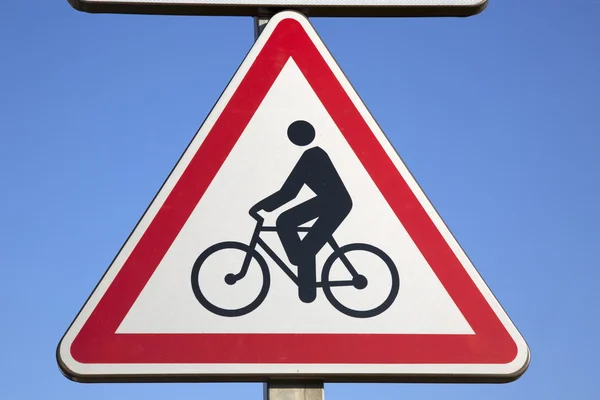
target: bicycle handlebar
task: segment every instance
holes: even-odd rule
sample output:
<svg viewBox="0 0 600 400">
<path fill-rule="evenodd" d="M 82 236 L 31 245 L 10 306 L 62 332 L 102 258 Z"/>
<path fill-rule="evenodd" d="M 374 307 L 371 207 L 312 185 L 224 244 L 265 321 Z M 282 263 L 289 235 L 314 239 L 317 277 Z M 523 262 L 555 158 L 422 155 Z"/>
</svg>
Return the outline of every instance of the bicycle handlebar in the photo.
<svg viewBox="0 0 600 400">
<path fill-rule="evenodd" d="M 249 211 L 249 215 L 257 221 L 260 222 L 261 222 L 265 219 L 258 213 L 259 210 L 254 207 L 252 207 Z"/>
</svg>

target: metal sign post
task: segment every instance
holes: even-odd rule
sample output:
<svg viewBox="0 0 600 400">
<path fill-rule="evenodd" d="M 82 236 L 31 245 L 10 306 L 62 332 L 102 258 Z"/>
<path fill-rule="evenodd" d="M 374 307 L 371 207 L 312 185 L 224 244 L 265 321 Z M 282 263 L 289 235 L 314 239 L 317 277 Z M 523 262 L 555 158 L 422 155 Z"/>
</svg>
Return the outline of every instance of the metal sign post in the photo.
<svg viewBox="0 0 600 400">
<path fill-rule="evenodd" d="M 296 382 L 271 382 L 265 383 L 264 400 L 324 400 L 324 387 L 323 382 L 305 382 L 300 381 Z"/>
<path fill-rule="evenodd" d="M 268 22 L 270 18 L 269 16 L 255 16 L 254 19 L 254 40 L 256 41 L 262 31 Z"/>
</svg>

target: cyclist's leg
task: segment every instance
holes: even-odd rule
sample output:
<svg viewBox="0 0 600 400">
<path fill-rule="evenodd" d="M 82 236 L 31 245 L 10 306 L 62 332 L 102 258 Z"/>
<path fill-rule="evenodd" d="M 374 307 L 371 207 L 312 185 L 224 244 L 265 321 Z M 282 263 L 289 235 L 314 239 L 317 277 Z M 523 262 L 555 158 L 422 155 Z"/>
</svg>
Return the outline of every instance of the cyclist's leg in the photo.
<svg viewBox="0 0 600 400">
<path fill-rule="evenodd" d="M 305 252 L 298 231 L 299 226 L 318 217 L 318 214 L 322 209 L 317 199 L 314 198 L 282 213 L 277 220 L 277 230 L 282 244 L 291 263 L 298 266 L 298 294 L 301 301 L 308 303 L 314 301 L 316 297 L 316 260 L 315 256 Z"/>
<path fill-rule="evenodd" d="M 315 300 L 317 295 L 316 276 L 316 257 L 319 252 L 331 238 L 334 232 L 341 223 L 347 214 L 322 208 L 321 210 L 322 214 L 318 218 L 301 242 L 301 256 L 300 265 L 298 270 L 299 290 L 299 297 L 304 303 L 309 303 Z"/>
<path fill-rule="evenodd" d="M 317 292 L 316 261 L 316 257 L 306 254 L 302 255 L 300 264 L 298 267 L 298 295 L 301 301 L 305 303 L 312 303 L 316 298 Z"/>
<path fill-rule="evenodd" d="M 327 243 L 332 237 L 334 233 L 350 212 L 350 208 L 334 207 L 323 208 L 320 216 L 308 233 L 302 240 L 302 248 L 304 253 L 316 255 Z"/>
<path fill-rule="evenodd" d="M 318 214 L 321 209 L 316 198 L 313 198 L 290 209 L 282 213 L 278 218 L 276 223 L 277 231 L 285 251 L 291 263 L 295 265 L 299 264 L 301 260 L 299 259 L 303 252 L 301 241 L 298 231 L 299 226 L 318 217 Z"/>
</svg>

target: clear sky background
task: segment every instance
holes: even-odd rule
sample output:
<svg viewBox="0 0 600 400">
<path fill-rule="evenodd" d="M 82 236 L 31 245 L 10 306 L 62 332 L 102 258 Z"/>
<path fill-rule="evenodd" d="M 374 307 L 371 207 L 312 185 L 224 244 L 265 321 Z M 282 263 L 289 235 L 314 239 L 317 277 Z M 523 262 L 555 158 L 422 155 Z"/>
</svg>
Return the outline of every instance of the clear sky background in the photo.
<svg viewBox="0 0 600 400">
<path fill-rule="evenodd" d="M 529 344 L 532 358 L 528 371 L 517 382 L 502 385 L 326 384 L 326 399 L 593 399 L 598 398 L 599 318 L 600 126 L 600 1 L 589 0 L 492 0 L 483 14 L 465 19 L 312 19 L 314 26 L 384 131 Z M 261 384 L 78 384 L 63 378 L 56 364 L 56 344 L 127 237 L 253 43 L 253 20 L 248 17 L 191 17 L 91 15 L 74 11 L 65 0 L 4 0 L 0 12 L 0 254 L 0 341 L 3 346 L 0 367 L 0 399 L 261 399 Z"/>
</svg>

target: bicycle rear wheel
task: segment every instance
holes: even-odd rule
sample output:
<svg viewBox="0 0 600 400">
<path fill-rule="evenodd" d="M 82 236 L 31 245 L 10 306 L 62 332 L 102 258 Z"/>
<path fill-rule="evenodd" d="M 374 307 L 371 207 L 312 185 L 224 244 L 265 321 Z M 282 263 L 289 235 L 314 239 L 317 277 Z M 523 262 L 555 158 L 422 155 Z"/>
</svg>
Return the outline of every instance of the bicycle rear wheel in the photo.
<svg viewBox="0 0 600 400">
<path fill-rule="evenodd" d="M 238 242 L 220 242 L 206 249 L 197 259 L 192 269 L 191 276 L 191 283 L 193 292 L 197 300 L 209 311 L 217 315 L 225 317 L 238 317 L 249 313 L 255 310 L 265 299 L 269 290 L 270 284 L 270 275 L 267 263 L 259 252 L 255 249 L 245 244 Z M 255 299 L 245 306 L 234 308 L 226 308 L 215 304 L 208 299 L 203 292 L 200 277 L 200 271 L 206 260 L 215 253 L 223 250 L 237 250 L 249 254 L 257 261 L 261 271 L 262 283 L 261 289 Z M 224 274 L 224 281 L 229 285 L 233 285 L 244 278 L 243 276 L 239 278 L 231 280 L 235 275 L 231 273 L 229 274 Z"/>
<path fill-rule="evenodd" d="M 329 302 L 339 311 L 349 316 L 356 318 L 368 318 L 376 316 L 387 310 L 393 303 L 398 295 L 400 283 L 398 271 L 394 263 L 388 255 L 377 247 L 368 244 L 358 243 L 343 246 L 332 253 L 326 261 L 323 267 L 322 274 L 322 285 L 324 293 Z M 362 251 L 372 253 L 381 259 L 385 264 L 390 273 L 389 292 L 383 302 L 375 307 L 365 310 L 356 310 L 345 305 L 333 294 L 332 287 L 338 286 L 331 279 L 332 266 L 339 259 L 345 264 L 347 259 L 345 254 L 354 251 Z M 360 276 L 354 277 L 355 284 L 353 286 L 358 292 L 366 287 L 368 283 L 364 276 Z M 352 287 L 350 284 L 345 286 Z"/>
</svg>

